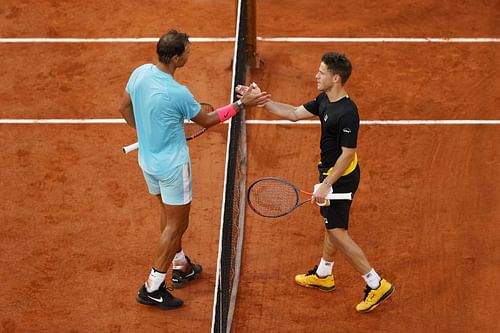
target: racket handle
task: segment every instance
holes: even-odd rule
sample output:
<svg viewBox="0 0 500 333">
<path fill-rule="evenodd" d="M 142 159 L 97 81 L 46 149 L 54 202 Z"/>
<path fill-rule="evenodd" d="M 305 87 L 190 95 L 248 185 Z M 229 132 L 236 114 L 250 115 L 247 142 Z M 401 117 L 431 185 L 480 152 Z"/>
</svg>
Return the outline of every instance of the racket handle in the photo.
<svg viewBox="0 0 500 333">
<path fill-rule="evenodd" d="M 347 192 L 349 193 L 329 193 L 326 198 L 332 200 L 352 200 L 352 192 Z"/>
<path fill-rule="evenodd" d="M 126 146 L 122 147 L 122 149 L 123 153 L 127 154 L 137 149 L 138 149 L 139 146 L 137 142 L 136 143 Z"/>
</svg>

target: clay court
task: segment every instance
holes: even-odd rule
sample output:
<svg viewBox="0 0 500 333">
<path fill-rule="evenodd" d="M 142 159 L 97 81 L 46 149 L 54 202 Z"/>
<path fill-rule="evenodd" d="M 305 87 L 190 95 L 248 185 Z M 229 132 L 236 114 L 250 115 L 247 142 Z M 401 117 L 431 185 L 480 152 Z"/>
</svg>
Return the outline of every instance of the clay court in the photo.
<svg viewBox="0 0 500 333">
<path fill-rule="evenodd" d="M 264 63 L 248 76 L 272 94 L 274 100 L 299 105 L 317 96 L 314 78 L 324 51 L 341 51 L 351 58 L 354 70 L 346 88 L 358 106 L 362 122 L 357 148 L 363 177 L 352 209 L 350 233 L 365 251 L 374 267 L 397 287 L 394 295 L 373 312 L 362 316 L 353 309 L 363 296 L 364 282 L 342 256 L 335 260 L 336 291 L 329 293 L 295 286 L 293 276 L 306 271 L 319 262 L 324 226 L 316 207 L 307 206 L 277 220 L 263 219 L 247 209 L 238 298 L 232 325 L 234 332 L 498 332 L 496 284 L 500 271 L 500 145 L 500 31 L 498 2 L 405 1 L 399 2 L 357 0 L 327 6 L 324 1 L 257 1 L 257 50 Z M 118 104 L 131 71 L 142 63 L 155 62 L 155 42 L 114 42 L 104 41 L 56 42 L 27 40 L 31 38 L 156 38 L 173 26 L 195 37 L 212 38 L 235 37 L 235 1 L 186 1 L 179 7 L 172 1 L 123 2 L 79 1 L 6 1 L 0 10 L 0 101 L 0 136 L 2 165 L 0 169 L 0 276 L 3 294 L 0 300 L 0 332 L 207 332 L 211 331 L 226 156 L 227 125 L 218 125 L 189 144 L 193 169 L 193 200 L 190 226 L 184 239 L 186 253 L 204 265 L 203 275 L 190 286 L 174 293 L 186 302 L 181 309 L 166 312 L 137 304 L 134 296 L 146 277 L 157 248 L 159 230 L 157 201 L 147 193 L 135 153 L 124 155 L 120 148 L 136 140 L 134 131 L 121 122 L 63 123 L 18 122 L 9 120 L 119 119 Z M 305 124 L 248 123 L 248 182 L 263 176 L 279 176 L 307 189 L 316 182 L 316 164 L 319 159 L 319 124 Z M 189 64 L 176 72 L 176 79 L 189 87 L 197 99 L 219 107 L 230 102 L 234 41 L 193 42 Z M 400 41 L 384 42 L 354 41 L 275 41 L 274 37 L 401 38 L 468 38 L 468 41 Z M 247 109 L 247 120 L 277 120 L 260 108 Z"/>
</svg>

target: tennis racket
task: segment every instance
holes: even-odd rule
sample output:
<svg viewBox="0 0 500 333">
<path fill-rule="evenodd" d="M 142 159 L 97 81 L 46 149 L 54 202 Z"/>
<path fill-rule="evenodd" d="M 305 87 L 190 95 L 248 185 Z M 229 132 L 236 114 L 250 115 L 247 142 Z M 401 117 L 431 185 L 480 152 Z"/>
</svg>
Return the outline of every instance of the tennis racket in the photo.
<svg viewBox="0 0 500 333">
<path fill-rule="evenodd" d="M 184 121 L 184 129 L 187 141 L 191 140 L 199 136 L 204 133 L 207 129 L 191 121 Z M 130 145 L 122 147 L 122 151 L 127 154 L 139 148 L 138 142 L 137 142 Z M 215 110 L 214 109 L 213 106 L 207 103 L 200 103 L 201 108 L 201 112 L 209 113 Z"/>
<path fill-rule="evenodd" d="M 285 216 L 304 204 L 310 201 L 313 194 L 302 190 L 288 181 L 277 177 L 263 177 L 253 182 L 249 187 L 247 195 L 248 206 L 258 215 L 269 218 L 275 218 Z M 329 205 L 329 200 L 352 200 L 352 193 L 334 193 L 330 192 L 327 196 L 324 205 Z M 317 184 L 314 189 L 321 185 Z"/>
</svg>

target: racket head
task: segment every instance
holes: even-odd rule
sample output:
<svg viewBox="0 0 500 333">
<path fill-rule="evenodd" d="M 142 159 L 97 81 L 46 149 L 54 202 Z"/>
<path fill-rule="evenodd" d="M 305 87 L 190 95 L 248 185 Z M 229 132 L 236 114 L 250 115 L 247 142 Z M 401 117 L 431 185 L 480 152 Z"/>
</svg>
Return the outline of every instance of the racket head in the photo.
<svg viewBox="0 0 500 333">
<path fill-rule="evenodd" d="M 190 140 L 204 133 L 207 129 L 200 125 L 194 122 L 190 121 L 185 123 L 184 124 L 184 128 L 186 139 L 186 140 Z M 200 112 L 209 113 L 213 111 L 215 111 L 214 110 L 213 106 L 207 103 L 200 103 L 201 108 Z"/>
<path fill-rule="evenodd" d="M 299 196 L 300 190 L 295 186 L 286 180 L 276 177 L 265 177 L 255 180 L 249 187 L 247 193 L 247 201 L 250 208 L 257 214 L 263 217 L 270 218 L 276 218 L 284 216 L 288 214 L 301 205 L 309 200 L 304 201 L 299 203 Z"/>
</svg>

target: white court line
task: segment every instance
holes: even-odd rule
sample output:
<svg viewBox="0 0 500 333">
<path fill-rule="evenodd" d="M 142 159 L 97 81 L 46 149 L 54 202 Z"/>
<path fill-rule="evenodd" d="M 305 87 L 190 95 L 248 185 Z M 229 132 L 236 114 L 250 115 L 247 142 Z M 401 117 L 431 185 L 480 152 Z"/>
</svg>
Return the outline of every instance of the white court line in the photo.
<svg viewBox="0 0 500 333">
<path fill-rule="evenodd" d="M 407 38 L 403 37 L 399 38 L 372 37 L 362 38 L 324 37 L 257 37 L 257 41 L 268 42 L 312 43 L 338 42 L 359 43 L 453 43 L 500 43 L 500 38 L 435 38 L 431 37 L 411 38 Z M 157 37 L 147 37 L 143 38 L 0 38 L 0 43 L 150 43 L 159 41 Z M 225 42 L 235 42 L 235 37 L 191 37 L 190 41 L 196 43 Z"/>
<path fill-rule="evenodd" d="M 500 125 L 500 120 L 361 120 L 361 125 Z M 0 119 L 0 124 L 122 124 L 126 123 L 124 119 L 118 118 L 112 118 L 110 119 Z M 245 124 L 254 125 L 318 125 L 320 124 L 319 120 L 303 120 L 295 122 L 284 120 L 247 120 Z"/>
<path fill-rule="evenodd" d="M 272 42 L 284 42 L 305 43 L 316 42 L 320 43 L 329 42 L 339 42 L 370 43 L 385 43 L 389 42 L 400 43 L 426 43 L 428 42 L 439 43 L 496 43 L 500 42 L 500 38 L 434 38 L 430 37 L 418 38 L 383 38 L 385 37 L 377 38 L 344 38 L 322 37 L 257 37 L 257 41 Z"/>
<path fill-rule="evenodd" d="M 110 119 L 0 119 L 0 124 L 117 124 L 126 123 L 124 119 L 116 118 Z"/>
<path fill-rule="evenodd" d="M 0 38 L 0 43 L 148 43 L 157 42 L 159 38 L 152 38 L 148 37 L 146 38 Z M 190 37 L 189 40 L 196 43 L 219 42 L 234 42 L 236 38 L 232 37 Z"/>
<path fill-rule="evenodd" d="M 476 124 L 485 125 L 495 125 L 500 124 L 500 120 L 361 120 L 359 124 L 366 125 L 472 125 Z M 272 125 L 282 124 L 313 125 L 320 125 L 320 120 L 303 120 L 295 122 L 290 121 L 286 120 L 247 120 L 246 124 L 261 124 Z"/>
</svg>

